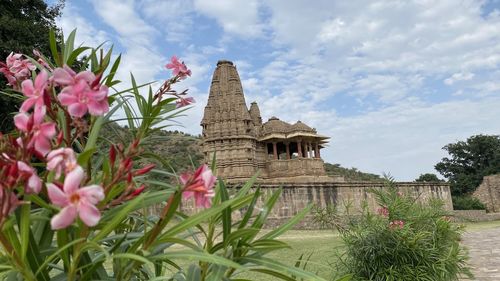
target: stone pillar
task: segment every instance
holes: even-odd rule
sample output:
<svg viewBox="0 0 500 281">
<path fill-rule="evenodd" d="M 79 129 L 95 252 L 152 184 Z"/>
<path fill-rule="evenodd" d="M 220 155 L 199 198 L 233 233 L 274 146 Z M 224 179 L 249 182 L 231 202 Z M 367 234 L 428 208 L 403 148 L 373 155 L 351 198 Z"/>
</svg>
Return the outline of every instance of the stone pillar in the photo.
<svg viewBox="0 0 500 281">
<path fill-rule="evenodd" d="M 309 158 L 307 147 L 307 142 L 304 142 L 304 148 L 303 146 L 304 150 L 304 156 L 305 158 Z"/>
<path fill-rule="evenodd" d="M 287 160 L 290 160 L 291 158 L 289 146 L 289 142 L 287 142 L 285 143 L 286 149 L 286 154 Z"/>
<path fill-rule="evenodd" d="M 320 158 L 319 151 L 319 147 L 318 143 L 315 143 L 315 158 Z"/>
<path fill-rule="evenodd" d="M 277 148 L 277 143 L 275 142 L 273 142 L 273 151 L 274 159 L 276 160 L 278 159 Z"/>
<path fill-rule="evenodd" d="M 302 153 L 302 149 L 301 140 L 299 140 L 298 139 L 297 144 L 298 157 L 301 158 L 303 157 Z"/>
</svg>

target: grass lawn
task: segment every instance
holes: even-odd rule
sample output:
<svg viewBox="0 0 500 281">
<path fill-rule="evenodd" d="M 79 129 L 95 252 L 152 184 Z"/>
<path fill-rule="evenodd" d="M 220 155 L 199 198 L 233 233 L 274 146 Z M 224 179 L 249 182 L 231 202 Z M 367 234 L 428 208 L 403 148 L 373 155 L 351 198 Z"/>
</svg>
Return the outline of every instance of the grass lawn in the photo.
<svg viewBox="0 0 500 281">
<path fill-rule="evenodd" d="M 306 269 L 313 272 L 330 281 L 331 273 L 331 268 L 328 263 L 334 261 L 335 252 L 342 246 L 342 242 L 336 232 L 329 230 L 292 230 L 281 236 L 281 240 L 289 244 L 293 248 L 278 251 L 268 256 L 288 265 L 293 265 L 303 253 L 306 257 L 312 254 L 308 265 Z M 500 227 L 500 221 L 487 222 L 465 223 L 466 231 L 471 232 L 479 231 L 492 228 Z M 252 277 L 251 280 L 267 281 L 282 280 L 257 273 L 243 273 L 238 275 L 239 278 Z"/>
</svg>

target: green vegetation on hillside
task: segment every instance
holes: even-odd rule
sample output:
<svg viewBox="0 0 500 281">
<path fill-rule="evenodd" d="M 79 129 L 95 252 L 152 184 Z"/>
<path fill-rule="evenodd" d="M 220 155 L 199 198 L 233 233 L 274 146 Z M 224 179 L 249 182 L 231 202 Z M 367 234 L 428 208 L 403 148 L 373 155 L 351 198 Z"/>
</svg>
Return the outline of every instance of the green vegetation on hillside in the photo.
<svg viewBox="0 0 500 281">
<path fill-rule="evenodd" d="M 325 169 L 327 174 L 331 176 L 339 176 L 339 175 L 344 177 L 346 181 L 380 181 L 382 180 L 381 176 L 375 174 L 367 173 L 360 171 L 356 168 L 347 168 L 343 167 L 339 164 L 331 164 L 325 162 Z"/>
<path fill-rule="evenodd" d="M 146 140 L 144 153 L 152 153 L 162 160 L 172 172 L 181 172 L 199 166 L 203 161 L 203 153 L 201 149 L 201 139 L 202 138 L 178 131 L 166 131 L 162 130 L 153 133 L 153 136 Z M 347 168 L 343 167 L 339 164 L 335 164 L 325 163 L 325 169 L 327 174 L 331 176 L 343 176 L 348 181 L 379 181 L 383 179 L 378 175 L 360 171 L 356 168 Z M 107 127 L 106 133 L 103 137 L 114 143 L 124 142 L 131 135 L 126 127 L 122 127 L 114 123 L 109 123 Z"/>
</svg>

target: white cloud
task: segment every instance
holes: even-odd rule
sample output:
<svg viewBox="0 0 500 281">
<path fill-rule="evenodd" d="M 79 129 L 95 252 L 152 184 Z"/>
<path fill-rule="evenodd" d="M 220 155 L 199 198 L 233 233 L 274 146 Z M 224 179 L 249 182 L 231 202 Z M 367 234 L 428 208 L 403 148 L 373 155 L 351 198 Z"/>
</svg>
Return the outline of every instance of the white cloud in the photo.
<svg viewBox="0 0 500 281">
<path fill-rule="evenodd" d="M 444 83 L 448 85 L 452 85 L 456 82 L 461 81 L 471 80 L 474 76 L 474 74 L 469 72 L 463 73 L 465 72 L 461 72 L 453 74 L 451 77 L 450 77 L 444 80 Z"/>
<path fill-rule="evenodd" d="M 104 31 L 99 29 L 87 19 L 81 15 L 81 10 L 74 6 L 70 3 L 66 3 L 61 17 L 56 19 L 57 26 L 61 28 L 66 38 L 72 30 L 77 29 L 75 45 L 96 46 L 110 40 L 110 35 Z"/>
<path fill-rule="evenodd" d="M 215 19 L 223 28 L 227 33 L 234 34 L 245 37 L 257 37 L 262 35 L 264 26 L 260 21 L 259 12 L 259 2 L 256 0 L 224 0 L 214 1 L 194 0 L 194 6 L 197 11 L 207 16 Z"/>
</svg>

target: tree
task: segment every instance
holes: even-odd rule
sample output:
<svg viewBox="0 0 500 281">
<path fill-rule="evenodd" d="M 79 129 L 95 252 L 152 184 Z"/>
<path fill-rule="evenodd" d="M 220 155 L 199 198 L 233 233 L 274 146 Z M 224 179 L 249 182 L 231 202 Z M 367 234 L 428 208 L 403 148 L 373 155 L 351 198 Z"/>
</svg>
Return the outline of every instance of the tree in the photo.
<svg viewBox="0 0 500 281">
<path fill-rule="evenodd" d="M 48 36 L 50 28 L 56 30 L 55 20 L 61 13 L 64 1 L 60 1 L 56 4 L 52 6 L 48 6 L 43 0 L 2 0 L 0 3 L 0 60 L 4 61 L 8 55 L 12 52 L 22 53 L 31 56 L 34 48 L 44 54 L 49 55 L 50 51 Z M 19 100 L 0 93 L 0 105 L 2 109 L 0 112 L 0 132 L 9 132 L 12 128 L 12 112 L 17 111 Z M 6 85 L 6 79 L 0 73 L 0 89 L 5 89 Z"/>
<path fill-rule="evenodd" d="M 416 180 L 415 178 L 415 182 L 441 182 L 444 180 L 439 179 L 436 174 L 430 173 L 424 173 L 426 174 L 421 174 Z"/>
<path fill-rule="evenodd" d="M 470 137 L 465 141 L 460 141 L 446 145 L 442 148 L 449 152 L 450 158 L 446 157 L 434 166 L 436 170 L 449 180 L 451 190 L 453 195 L 460 195 L 472 193 L 482 181 L 483 177 L 492 174 L 500 173 L 500 135 L 476 135 Z"/>
</svg>

